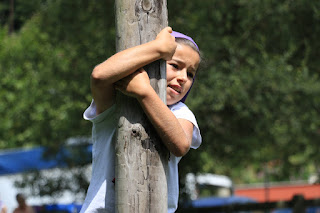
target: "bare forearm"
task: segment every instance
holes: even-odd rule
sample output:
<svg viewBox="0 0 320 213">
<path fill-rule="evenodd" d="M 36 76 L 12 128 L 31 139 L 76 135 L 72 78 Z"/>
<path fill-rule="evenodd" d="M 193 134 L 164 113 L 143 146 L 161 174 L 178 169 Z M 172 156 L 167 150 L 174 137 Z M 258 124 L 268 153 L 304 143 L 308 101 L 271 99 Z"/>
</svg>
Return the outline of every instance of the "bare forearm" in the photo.
<svg viewBox="0 0 320 213">
<path fill-rule="evenodd" d="M 157 132 L 161 138 L 163 142 L 170 152 L 176 156 L 182 156 L 186 154 L 189 150 L 192 138 L 192 131 L 193 125 L 189 122 L 187 129 L 184 128 L 179 121 L 170 110 L 160 99 L 157 95 L 154 90 L 150 90 L 150 93 L 154 93 L 154 94 L 146 96 L 142 98 L 138 98 L 138 102 L 139 101 L 144 111 L 155 128 Z M 191 130 L 191 135 L 185 132 L 189 130 Z"/>
<path fill-rule="evenodd" d="M 93 96 L 97 106 L 97 112 L 98 114 L 104 111 L 111 106 L 114 102 L 115 93 L 114 88 L 114 83 L 127 76 L 134 72 L 141 67 L 157 59 L 161 58 L 161 54 L 160 54 L 154 40 L 152 42 L 125 50 L 114 55 L 102 63 L 95 67 L 91 75 L 91 88 Z"/>
<path fill-rule="evenodd" d="M 141 45 L 127 49 L 116 54 L 97 66 L 95 68 L 92 74 L 93 79 L 98 79 L 107 83 L 113 83 L 127 76 L 135 71 L 140 68 L 148 64 L 161 58 L 161 52 L 157 49 L 159 49 L 155 41 L 151 41 L 151 42 Z"/>
<path fill-rule="evenodd" d="M 91 75 L 91 88 L 92 92 L 97 108 L 97 114 L 101 113 L 110 107 L 114 103 L 115 97 L 115 93 L 114 84 L 120 80 L 130 75 L 135 72 L 135 71 L 152 62 L 160 59 L 169 60 L 171 59 L 176 49 L 177 45 L 173 36 L 171 36 L 172 29 L 169 27 L 167 27 L 158 34 L 156 39 L 144 44 L 133 47 L 119 52 L 108 59 L 102 63 L 95 67 Z"/>
</svg>

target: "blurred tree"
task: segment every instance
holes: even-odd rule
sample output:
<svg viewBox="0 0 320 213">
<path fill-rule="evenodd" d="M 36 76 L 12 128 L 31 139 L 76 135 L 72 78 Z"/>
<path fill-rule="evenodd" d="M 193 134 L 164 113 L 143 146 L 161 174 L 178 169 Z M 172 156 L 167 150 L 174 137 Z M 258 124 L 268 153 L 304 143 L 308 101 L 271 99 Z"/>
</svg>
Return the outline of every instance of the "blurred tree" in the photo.
<svg viewBox="0 0 320 213">
<path fill-rule="evenodd" d="M 187 103 L 194 111 L 199 121 L 204 140 L 203 145 L 199 148 L 203 152 L 192 151 L 184 158 L 180 165 L 184 172 L 195 171 L 220 173 L 230 175 L 236 182 L 263 181 L 263 169 L 270 162 L 279 162 L 273 165 L 277 172 L 272 175 L 273 180 L 288 180 L 292 178 L 306 178 L 309 173 L 315 171 L 319 162 L 317 141 L 319 141 L 319 96 L 320 92 L 319 83 L 319 62 L 316 58 L 319 46 L 317 39 L 320 33 L 319 16 L 320 5 L 318 1 L 240 1 L 236 0 L 224 2 L 206 0 L 199 2 L 176 2 L 168 5 L 170 25 L 175 29 L 183 31 L 195 38 L 204 53 L 207 63 L 205 69 L 199 72 L 195 87 Z M 184 10 L 179 9 L 173 5 L 184 4 Z M 306 164 L 310 165 L 307 170 Z"/>
<path fill-rule="evenodd" d="M 42 7 L 25 23 L 21 29 L 7 37 L 7 27 L 0 28 L 0 61 L 1 77 L 0 82 L 1 86 L 0 93 L 1 100 L 0 105 L 0 114 L 3 120 L 0 125 L 0 148 L 28 147 L 41 145 L 51 148 L 48 154 L 54 156 L 68 138 L 82 136 L 91 136 L 91 124 L 82 119 L 82 113 L 91 102 L 90 85 L 90 74 L 95 65 L 101 62 L 114 52 L 114 29 L 113 2 L 101 1 L 97 2 L 77 1 L 52 1 L 46 7 Z M 47 184 L 53 188 L 39 188 L 48 191 L 60 190 L 61 184 Z M 29 179 L 32 185 L 41 185 L 41 177 Z M 83 192 L 88 188 L 85 182 L 82 186 Z M 68 183 L 69 179 L 61 177 L 63 182 Z M 64 11 L 73 11 L 68 13 Z"/>
<path fill-rule="evenodd" d="M 24 24 L 26 22 L 36 13 L 42 8 L 40 7 L 45 7 L 47 0 L 31 0 L 27 1 L 21 0 L 7 0 L 9 1 L 4 1 L 0 2 L 0 25 L 5 26 L 3 25 L 8 25 L 10 30 L 14 31 L 18 31 Z"/>
</svg>

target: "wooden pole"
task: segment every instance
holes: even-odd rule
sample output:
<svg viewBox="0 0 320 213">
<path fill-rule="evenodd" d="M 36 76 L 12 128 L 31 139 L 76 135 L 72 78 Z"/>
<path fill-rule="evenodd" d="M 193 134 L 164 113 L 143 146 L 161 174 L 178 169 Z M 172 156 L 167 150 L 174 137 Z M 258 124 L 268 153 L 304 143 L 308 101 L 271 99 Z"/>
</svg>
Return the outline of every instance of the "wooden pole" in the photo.
<svg viewBox="0 0 320 213">
<path fill-rule="evenodd" d="M 117 102 L 121 107 L 121 113 L 115 146 L 116 157 L 115 162 L 115 174 L 116 212 L 123 213 L 163 213 L 167 212 L 167 185 L 166 178 L 167 164 L 169 153 L 162 143 L 137 101 L 133 99 L 117 93 Z M 115 0 L 116 24 L 116 47 L 118 52 L 128 48 L 153 40 L 160 31 L 168 25 L 167 10 L 166 0 Z M 157 61 L 145 67 L 149 75 L 151 84 L 162 100 L 166 103 L 166 65 L 164 61 Z"/>
</svg>

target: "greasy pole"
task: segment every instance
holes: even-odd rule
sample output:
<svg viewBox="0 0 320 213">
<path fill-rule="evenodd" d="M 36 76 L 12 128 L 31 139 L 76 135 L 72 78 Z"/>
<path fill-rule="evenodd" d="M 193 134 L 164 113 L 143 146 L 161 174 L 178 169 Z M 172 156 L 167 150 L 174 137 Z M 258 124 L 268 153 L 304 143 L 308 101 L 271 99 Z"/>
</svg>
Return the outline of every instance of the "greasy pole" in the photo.
<svg viewBox="0 0 320 213">
<path fill-rule="evenodd" d="M 118 125 L 117 137 L 115 143 L 115 204 L 115 210 L 119 213 L 167 213 L 167 183 L 166 176 L 169 153 L 161 141 L 139 104 L 136 100 L 118 93 L 117 96 L 117 102 L 120 112 L 120 117 Z M 168 25 L 167 4 L 166 0 L 115 0 L 116 28 L 116 45 L 117 51 L 119 51 L 148 42 L 154 39 L 161 30 Z M 166 62 L 161 60 L 144 67 L 149 75 L 151 84 L 161 99 L 166 103 Z"/>
</svg>

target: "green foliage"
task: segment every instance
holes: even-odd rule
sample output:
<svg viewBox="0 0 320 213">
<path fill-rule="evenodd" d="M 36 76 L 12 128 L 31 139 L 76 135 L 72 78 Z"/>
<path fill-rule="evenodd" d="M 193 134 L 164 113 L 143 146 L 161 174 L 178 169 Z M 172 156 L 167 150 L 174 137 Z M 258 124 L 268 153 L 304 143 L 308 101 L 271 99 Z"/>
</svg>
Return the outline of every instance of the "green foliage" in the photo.
<svg viewBox="0 0 320 213">
<path fill-rule="evenodd" d="M 1 86 L 0 91 L 0 114 L 3 120 L 0 125 L 0 149 L 22 147 L 28 147 L 41 145 L 50 147 L 51 152 L 47 153 L 54 156 L 56 151 L 63 145 L 68 138 L 82 136 L 91 136 L 91 123 L 83 120 L 82 114 L 91 101 L 90 86 L 90 74 L 95 65 L 101 62 L 115 52 L 114 43 L 115 37 L 113 10 L 112 2 L 102 1 L 89 2 L 85 1 L 52 1 L 35 13 L 24 25 L 21 29 L 8 36 L 6 24 L 0 31 L 0 65 L 1 75 L 0 82 Z M 39 184 L 32 177 L 32 185 Z M 87 184 L 82 184 L 82 189 L 87 190 Z M 109 7 L 110 13 L 106 12 Z M 68 13 L 64 11 L 73 11 Z"/>
<path fill-rule="evenodd" d="M 9 0 L 11 1 L 0 2 L 0 24 L 3 25 L 10 25 L 11 23 L 10 16 L 14 17 L 12 23 L 14 30 L 19 30 L 24 24 L 26 22 L 36 13 L 42 8 L 40 7 L 45 7 L 47 0 L 30 0 L 26 1 L 22 0 Z M 13 2 L 13 4 L 10 3 Z"/>
<path fill-rule="evenodd" d="M 307 178 L 300 175 L 316 171 L 319 160 L 317 141 L 319 141 L 319 96 L 320 92 L 319 83 L 319 62 L 316 58 L 319 45 L 319 14 L 320 4 L 316 1 L 284 1 L 280 2 L 264 0 L 266 1 L 207 1 L 185 3 L 186 10 L 173 11 L 170 25 L 174 28 L 188 33 L 196 39 L 207 60 L 206 68 L 199 73 L 196 85 L 187 103 L 192 108 L 196 115 L 204 138 L 200 155 L 198 151 L 191 152 L 182 162 L 181 168 L 188 171 L 220 173 L 230 175 L 235 181 L 242 182 L 263 181 L 261 174 L 270 162 L 279 162 L 273 165 L 277 172 L 272 175 L 273 180 L 288 180 L 292 178 Z M 305 171 L 306 164 L 313 165 L 311 170 Z M 248 173 L 252 174 L 246 177 Z"/>
<path fill-rule="evenodd" d="M 0 112 L 5 121 L 0 127 L 1 131 L 0 148 L 8 148 L 32 145 L 58 146 L 71 136 L 84 135 L 90 134 L 90 124 L 82 120 L 82 112 L 91 100 L 89 80 L 90 73 L 94 65 L 102 61 L 114 48 L 114 34 L 113 21 L 108 22 L 103 9 L 94 3 L 85 7 L 80 7 L 81 1 L 70 4 L 63 1 L 55 1 L 33 18 L 16 34 L 4 38 L 1 42 L 1 96 L 3 100 Z M 93 12 L 96 16 L 101 15 L 98 21 L 92 20 Z M 64 17 L 65 9 L 74 13 L 67 13 L 69 17 Z M 77 11 L 74 4 L 78 4 Z M 63 25 L 64 21 L 69 24 Z"/>
<path fill-rule="evenodd" d="M 1 146 L 11 147 L 32 145 L 36 144 L 47 145 L 61 141 L 61 139 L 69 137 L 68 129 L 72 123 L 72 119 L 69 116 L 80 110 L 81 105 L 76 106 L 78 101 L 71 102 L 69 95 L 63 91 L 69 91 L 70 85 L 62 74 L 70 72 L 70 59 L 66 57 L 68 50 L 55 47 L 48 42 L 49 38 L 48 34 L 39 30 L 36 21 L 27 25 L 20 33 L 3 40 L 3 48 L 1 50 L 1 64 L 2 76 L 1 80 L 3 101 L 6 107 L 1 107 L 1 114 L 5 118 L 6 124 L 1 126 Z"/>
</svg>

